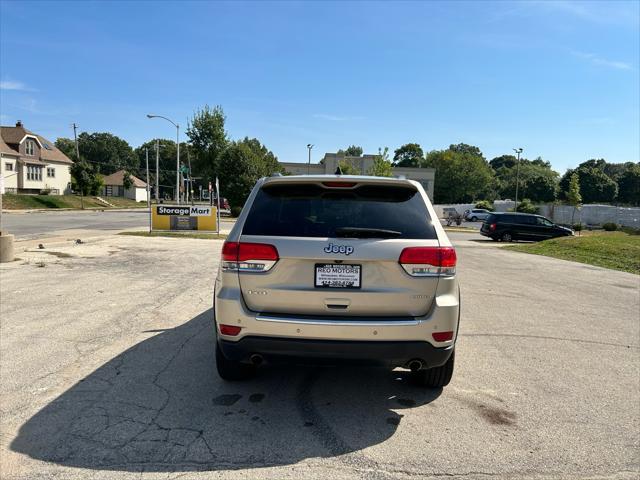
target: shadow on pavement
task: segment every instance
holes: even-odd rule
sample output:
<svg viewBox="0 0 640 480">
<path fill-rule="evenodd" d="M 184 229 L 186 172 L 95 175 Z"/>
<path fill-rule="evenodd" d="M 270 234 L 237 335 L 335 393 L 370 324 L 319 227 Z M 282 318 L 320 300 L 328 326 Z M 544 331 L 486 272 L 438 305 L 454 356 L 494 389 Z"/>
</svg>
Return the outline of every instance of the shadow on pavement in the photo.
<svg viewBox="0 0 640 480">
<path fill-rule="evenodd" d="M 403 417 L 394 410 L 421 406 L 434 401 L 442 390 L 429 390 L 408 384 L 406 373 L 372 368 L 331 368 L 299 367 L 265 368 L 257 378 L 243 383 L 225 383 L 216 376 L 215 369 L 212 312 L 208 310 L 184 324 L 143 341 L 119 355 L 70 388 L 26 422 L 11 445 L 11 449 L 36 459 L 66 466 L 104 470 L 143 471 L 181 471 L 234 469 L 294 464 L 306 458 L 338 456 L 384 442 L 394 434 Z"/>
</svg>

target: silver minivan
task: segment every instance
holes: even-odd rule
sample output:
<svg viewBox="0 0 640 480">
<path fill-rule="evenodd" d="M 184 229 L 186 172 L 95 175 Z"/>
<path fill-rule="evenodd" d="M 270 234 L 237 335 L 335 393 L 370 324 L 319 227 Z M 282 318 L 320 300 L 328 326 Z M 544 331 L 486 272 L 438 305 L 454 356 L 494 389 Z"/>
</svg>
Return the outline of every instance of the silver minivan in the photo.
<svg viewBox="0 0 640 480">
<path fill-rule="evenodd" d="M 217 371 L 224 380 L 239 380 L 251 376 L 259 365 L 275 362 L 309 360 L 316 362 L 356 361 L 410 369 L 415 380 L 428 387 L 441 387 L 449 384 L 454 368 L 454 351 L 460 315 L 460 294 L 456 276 L 456 254 L 422 186 L 415 181 L 393 178 L 337 175 L 275 176 L 258 180 L 223 247 L 221 261 L 215 284 L 214 309 L 215 314 Z"/>
</svg>

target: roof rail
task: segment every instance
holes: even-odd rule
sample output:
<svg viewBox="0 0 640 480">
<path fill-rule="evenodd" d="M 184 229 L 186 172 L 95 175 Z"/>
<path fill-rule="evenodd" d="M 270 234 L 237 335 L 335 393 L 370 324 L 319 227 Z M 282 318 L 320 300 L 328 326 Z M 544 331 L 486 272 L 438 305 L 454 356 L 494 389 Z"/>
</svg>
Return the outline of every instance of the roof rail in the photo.
<svg viewBox="0 0 640 480">
<path fill-rule="evenodd" d="M 397 177 L 395 178 L 399 179 L 406 180 L 406 175 L 402 174 L 400 174 L 395 176 Z"/>
<path fill-rule="evenodd" d="M 271 174 L 270 177 L 281 177 L 283 176 L 282 173 L 278 172 L 275 172 Z"/>
</svg>

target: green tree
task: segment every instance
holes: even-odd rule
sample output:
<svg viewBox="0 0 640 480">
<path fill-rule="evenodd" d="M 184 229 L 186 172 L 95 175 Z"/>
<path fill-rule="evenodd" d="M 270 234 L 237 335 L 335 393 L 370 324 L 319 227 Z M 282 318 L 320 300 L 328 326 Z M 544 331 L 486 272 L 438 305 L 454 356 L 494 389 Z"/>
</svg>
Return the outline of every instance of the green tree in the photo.
<svg viewBox="0 0 640 480">
<path fill-rule="evenodd" d="M 166 139 L 158 139 L 160 147 L 159 150 L 159 182 L 161 193 L 169 192 L 173 195 L 173 189 L 176 183 L 176 145 L 175 141 Z M 156 138 L 144 143 L 134 151 L 138 161 L 138 168 L 136 176 L 142 177 L 146 172 L 146 148 L 149 152 L 149 174 L 151 186 L 155 186 L 156 168 Z M 192 148 L 182 141 L 180 144 L 180 156 L 182 160 L 186 160 L 190 153 L 187 149 Z M 203 181 L 208 182 L 208 177 Z M 196 174 L 194 172 L 194 176 L 201 176 Z"/>
<path fill-rule="evenodd" d="M 232 206 L 239 207 L 243 206 L 257 180 L 277 172 L 282 172 L 282 168 L 278 162 L 277 157 L 256 139 L 246 138 L 240 141 L 231 142 L 220 157 L 217 170 L 222 196 L 226 197 Z"/>
<path fill-rule="evenodd" d="M 362 156 L 363 152 L 363 151 L 362 147 L 354 145 L 351 145 L 344 150 L 341 150 L 343 149 L 338 150 L 337 154 L 342 154 L 346 156 L 353 156 L 358 157 Z"/>
<path fill-rule="evenodd" d="M 102 177 L 98 174 L 95 166 L 91 164 L 81 157 L 80 160 L 75 160 L 70 169 L 70 171 L 72 178 L 73 189 L 85 196 L 88 195 L 99 195 L 102 184 Z M 75 155 L 72 157 L 75 159 Z"/>
<path fill-rule="evenodd" d="M 569 187 L 567 194 L 567 200 L 569 204 L 573 206 L 572 217 L 571 222 L 573 226 L 574 220 L 576 210 L 580 208 L 580 206 L 582 199 L 580 192 L 579 176 L 575 172 L 570 176 Z"/>
<path fill-rule="evenodd" d="M 409 143 L 404 145 L 403 145 L 394 151 L 393 164 L 394 166 L 403 167 L 419 167 L 424 157 L 424 153 L 420 145 L 416 143 Z"/>
<path fill-rule="evenodd" d="M 127 171 L 125 171 L 123 177 L 123 186 L 125 190 L 128 190 L 133 187 L 134 183 L 131 174 Z"/>
<path fill-rule="evenodd" d="M 384 177 L 391 177 L 393 174 L 391 161 L 389 160 L 388 147 L 383 148 L 385 149 L 379 149 L 378 155 L 375 156 L 373 164 L 371 168 L 369 169 L 368 174 L 373 176 Z"/>
<path fill-rule="evenodd" d="M 493 169 L 497 172 L 501 167 L 510 168 L 515 167 L 517 163 L 517 158 L 513 155 L 503 155 L 493 158 L 489 163 Z"/>
<path fill-rule="evenodd" d="M 75 157 L 75 144 L 73 140 L 68 138 L 60 137 L 54 143 L 57 148 L 68 157 L 71 159 Z"/>
<path fill-rule="evenodd" d="M 488 198 L 494 186 L 494 172 L 484 158 L 472 149 L 449 149 L 438 151 L 430 151 L 421 166 L 435 168 L 434 203 L 463 203 L 470 202 L 477 198 Z"/>
<path fill-rule="evenodd" d="M 625 172 L 621 174 L 618 180 L 618 185 L 619 189 L 618 194 L 618 200 L 622 203 L 634 205 L 640 205 L 640 163 L 636 164 L 631 163 Z"/>
<path fill-rule="evenodd" d="M 538 212 L 538 211 L 537 207 L 533 204 L 531 200 L 527 198 L 525 198 L 520 202 L 518 204 L 516 210 L 517 212 L 524 213 L 534 214 Z"/>
<path fill-rule="evenodd" d="M 359 172 L 349 163 L 345 161 L 339 161 L 338 165 L 343 175 L 357 175 Z"/>
<path fill-rule="evenodd" d="M 81 157 L 93 165 L 97 172 L 103 175 L 108 175 L 122 169 L 135 172 L 138 166 L 138 162 L 133 150 L 126 141 L 110 133 L 102 132 L 91 133 L 83 132 L 78 137 L 78 143 Z"/>
<path fill-rule="evenodd" d="M 453 144 L 449 146 L 449 150 L 454 151 L 452 152 L 460 153 L 482 158 L 484 161 L 484 156 L 479 148 L 475 146 L 462 143 L 457 144 Z"/>
<path fill-rule="evenodd" d="M 521 159 L 519 170 L 515 164 L 508 168 L 509 162 L 494 162 L 493 165 L 503 165 L 496 169 L 496 175 L 498 186 L 498 193 L 503 198 L 515 198 L 516 184 L 517 179 L 519 194 L 522 197 L 526 196 L 534 202 L 551 202 L 556 198 L 558 185 L 558 180 L 559 174 L 551 169 L 549 163 L 539 158 L 532 161 L 525 159 Z"/>
<path fill-rule="evenodd" d="M 604 173 L 604 160 L 590 160 L 581 164 L 575 169 L 570 169 L 565 173 L 560 181 L 561 198 L 567 200 L 567 194 L 571 177 L 574 173 L 578 175 L 582 198 L 584 203 L 608 203 L 613 202 L 616 197 L 618 189 L 617 183 Z"/>
<path fill-rule="evenodd" d="M 192 163 L 193 170 L 200 176 L 211 179 L 215 177 L 221 157 L 223 153 L 229 144 L 228 136 L 225 127 L 226 117 L 221 106 L 210 107 L 206 104 L 202 109 L 195 112 L 193 117 L 189 123 L 186 133 L 190 141 L 191 148 L 190 152 L 193 154 Z"/>
</svg>

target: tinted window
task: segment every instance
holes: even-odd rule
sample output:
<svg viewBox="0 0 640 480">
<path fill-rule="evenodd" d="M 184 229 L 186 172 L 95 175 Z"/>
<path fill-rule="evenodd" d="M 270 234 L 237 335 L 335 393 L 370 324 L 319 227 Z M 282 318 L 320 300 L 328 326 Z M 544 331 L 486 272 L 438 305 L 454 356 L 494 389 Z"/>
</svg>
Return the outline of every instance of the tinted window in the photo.
<svg viewBox="0 0 640 480">
<path fill-rule="evenodd" d="M 490 224 L 492 223 L 496 223 L 497 221 L 497 216 L 492 214 L 489 214 L 486 219 L 485 222 Z"/>
<path fill-rule="evenodd" d="M 249 235 L 327 237 L 345 236 L 344 231 L 336 236 L 336 229 L 367 229 L 386 230 L 396 232 L 389 238 L 435 239 L 437 237 L 425 204 L 419 193 L 411 188 L 398 186 L 363 185 L 353 190 L 328 189 L 312 184 L 279 184 L 263 187 L 258 193 L 252 205 L 243 229 L 243 234 Z M 364 237 L 377 235 L 360 232 L 357 236 Z"/>
</svg>

